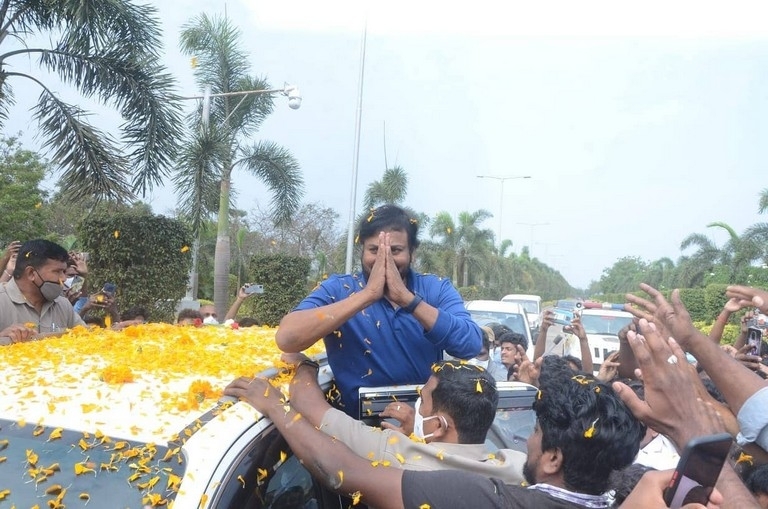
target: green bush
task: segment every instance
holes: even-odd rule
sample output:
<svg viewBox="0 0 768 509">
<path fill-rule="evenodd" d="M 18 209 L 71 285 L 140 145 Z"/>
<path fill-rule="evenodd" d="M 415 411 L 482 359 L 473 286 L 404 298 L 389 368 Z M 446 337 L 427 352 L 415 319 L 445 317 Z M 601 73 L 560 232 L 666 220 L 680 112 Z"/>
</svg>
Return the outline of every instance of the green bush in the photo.
<svg viewBox="0 0 768 509">
<path fill-rule="evenodd" d="M 727 344 L 731 345 L 734 344 L 740 333 L 740 324 L 727 324 L 725 328 L 721 339 L 720 344 Z M 714 324 L 710 322 L 694 322 L 693 325 L 704 334 L 709 335 Z"/>
<path fill-rule="evenodd" d="M 707 315 L 706 321 L 711 321 L 715 320 L 722 310 L 728 299 L 725 295 L 727 284 L 709 284 L 704 289 L 704 296 Z"/>
<path fill-rule="evenodd" d="M 145 213 L 119 213 L 107 216 L 103 215 L 86 218 L 78 227 L 78 237 L 82 240 L 83 250 L 90 253 L 88 283 L 90 291 L 95 292 L 107 281 L 117 284 L 117 300 L 120 312 L 137 305 L 148 309 L 152 321 L 173 321 L 177 303 L 185 295 L 191 266 L 191 251 L 192 235 L 188 227 L 176 219 Z"/>
<path fill-rule="evenodd" d="M 264 324 L 272 326 L 277 325 L 284 315 L 291 311 L 307 294 L 307 280 L 310 269 L 310 259 L 283 255 L 259 255 L 252 258 L 249 266 L 250 282 L 264 286 L 264 293 L 248 299 L 242 306 L 238 316 L 252 316 Z"/>
<path fill-rule="evenodd" d="M 461 296 L 464 301 L 478 300 L 482 298 L 480 290 L 477 286 L 468 286 L 464 287 L 461 287 L 457 289 L 458 292 Z M 496 298 L 491 300 L 497 300 Z"/>
</svg>

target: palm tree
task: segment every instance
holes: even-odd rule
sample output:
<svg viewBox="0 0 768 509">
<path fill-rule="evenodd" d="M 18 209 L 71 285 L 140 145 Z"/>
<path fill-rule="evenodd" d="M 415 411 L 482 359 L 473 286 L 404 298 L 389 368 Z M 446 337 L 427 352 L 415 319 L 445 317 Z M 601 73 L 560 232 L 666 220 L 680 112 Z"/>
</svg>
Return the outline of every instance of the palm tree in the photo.
<svg viewBox="0 0 768 509">
<path fill-rule="evenodd" d="M 40 88 L 40 96 L 31 113 L 38 124 L 45 148 L 51 151 L 51 162 L 62 168 L 61 189 L 67 197 L 74 199 L 91 198 L 125 201 L 131 199 L 136 192 L 144 193 L 160 183 L 169 171 L 180 135 L 180 112 L 172 78 L 159 63 L 160 31 L 154 7 L 125 0 L 3 0 L 0 4 L 0 44 L 8 50 L 0 53 L 0 127 L 4 124 L 13 101 L 12 82 Z M 24 72 L 33 58 L 42 70 L 54 74 L 85 96 L 117 109 L 124 120 L 119 138 L 100 130 L 87 122 L 88 113 L 78 106 L 64 102 L 55 92 L 58 87 L 46 82 L 47 78 L 32 71 Z M 50 45 L 36 45 L 44 40 L 52 40 Z"/>
<path fill-rule="evenodd" d="M 194 230 L 197 234 L 207 218 L 215 211 L 218 217 L 216 247 L 214 261 L 214 302 L 218 313 L 223 316 L 227 305 L 228 278 L 230 266 L 230 201 L 232 193 L 232 172 L 239 167 L 260 178 L 273 193 L 269 212 L 276 223 L 287 223 L 299 207 L 303 191 L 303 180 L 298 163 L 288 150 L 270 142 L 247 143 L 273 109 L 272 98 L 267 94 L 249 94 L 236 97 L 224 96 L 210 104 L 209 121 L 205 127 L 201 121 L 202 106 L 189 119 L 192 126 L 175 181 L 182 212 L 189 217 Z M 210 18 L 202 13 L 183 27 L 180 44 L 182 52 L 196 58 L 195 79 L 201 89 L 209 87 L 213 94 L 270 89 L 265 79 L 251 76 L 247 57 L 240 47 L 241 33 L 225 18 Z"/>
<path fill-rule="evenodd" d="M 399 204 L 403 202 L 407 194 L 408 178 L 407 174 L 403 168 L 399 166 L 395 166 L 385 170 L 383 177 L 380 181 L 375 181 L 369 184 L 366 190 L 364 200 L 364 211 L 374 208 L 379 205 L 386 204 Z"/>
<path fill-rule="evenodd" d="M 481 209 L 472 213 L 468 212 L 461 212 L 458 217 L 458 223 L 454 223 L 452 217 L 446 212 L 439 212 L 430 228 L 430 234 L 438 239 L 438 243 L 445 252 L 451 268 L 452 278 L 457 287 L 470 285 L 472 281 L 471 276 L 474 272 L 480 272 L 487 267 L 486 261 L 488 253 L 492 251 L 493 233 L 490 229 L 480 229 L 479 224 L 492 216 L 489 211 Z"/>
<path fill-rule="evenodd" d="M 679 282 L 687 286 L 693 286 L 702 283 L 706 274 L 711 272 L 718 265 L 724 266 L 727 270 L 728 281 L 732 283 L 746 283 L 746 270 L 754 260 L 760 258 L 760 247 L 755 241 L 755 237 L 741 236 L 731 227 L 725 223 L 715 222 L 706 226 L 710 228 L 721 228 L 728 233 L 729 239 L 722 248 L 718 248 L 712 240 L 703 234 L 692 234 L 685 238 L 681 245 L 681 251 L 691 246 L 699 246 L 698 250 L 689 257 L 682 257 L 678 265 L 680 279 Z"/>
<path fill-rule="evenodd" d="M 764 213 L 768 211 L 768 188 L 764 188 L 761 192 L 759 196 L 759 213 Z"/>
</svg>

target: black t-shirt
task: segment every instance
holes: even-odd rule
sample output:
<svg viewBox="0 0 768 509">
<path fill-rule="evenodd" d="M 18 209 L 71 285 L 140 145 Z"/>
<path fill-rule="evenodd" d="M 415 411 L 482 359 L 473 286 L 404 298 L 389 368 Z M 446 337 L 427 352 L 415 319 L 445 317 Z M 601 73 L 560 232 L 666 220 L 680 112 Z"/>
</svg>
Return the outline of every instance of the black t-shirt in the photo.
<svg viewBox="0 0 768 509">
<path fill-rule="evenodd" d="M 500 480 L 455 470 L 421 471 L 404 470 L 402 478 L 402 495 L 405 509 L 418 509 L 427 503 L 430 509 L 453 509 L 457 508 L 490 509 L 571 509 L 584 507 L 574 503 L 559 499 L 541 491 L 505 484 Z"/>
</svg>

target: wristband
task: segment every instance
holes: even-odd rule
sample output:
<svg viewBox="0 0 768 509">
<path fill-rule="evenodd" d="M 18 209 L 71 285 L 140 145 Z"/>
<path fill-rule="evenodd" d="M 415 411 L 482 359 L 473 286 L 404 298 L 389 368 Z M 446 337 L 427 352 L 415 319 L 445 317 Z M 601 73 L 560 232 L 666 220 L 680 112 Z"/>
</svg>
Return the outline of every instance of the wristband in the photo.
<svg viewBox="0 0 768 509">
<path fill-rule="evenodd" d="M 419 295 L 414 293 L 414 297 L 412 301 L 406 306 L 401 309 L 406 313 L 411 314 L 415 311 L 415 310 L 418 305 L 423 301 L 423 298 Z"/>
<path fill-rule="evenodd" d="M 298 370 L 301 366 L 305 365 L 310 366 L 319 371 L 320 367 L 320 366 L 317 362 L 310 359 L 304 359 L 297 365 L 296 370 Z"/>
</svg>

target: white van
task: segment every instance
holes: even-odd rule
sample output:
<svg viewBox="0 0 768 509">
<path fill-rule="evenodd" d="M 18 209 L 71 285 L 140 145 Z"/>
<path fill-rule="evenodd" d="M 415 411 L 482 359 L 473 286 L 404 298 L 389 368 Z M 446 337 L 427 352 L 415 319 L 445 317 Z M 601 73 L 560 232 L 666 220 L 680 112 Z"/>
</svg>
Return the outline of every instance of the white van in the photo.
<svg viewBox="0 0 768 509">
<path fill-rule="evenodd" d="M 517 303 L 526 310 L 530 329 L 536 329 L 540 326 L 541 320 L 541 297 L 537 295 L 519 294 L 510 294 L 505 296 L 500 300 L 503 302 L 510 302 Z"/>
</svg>

